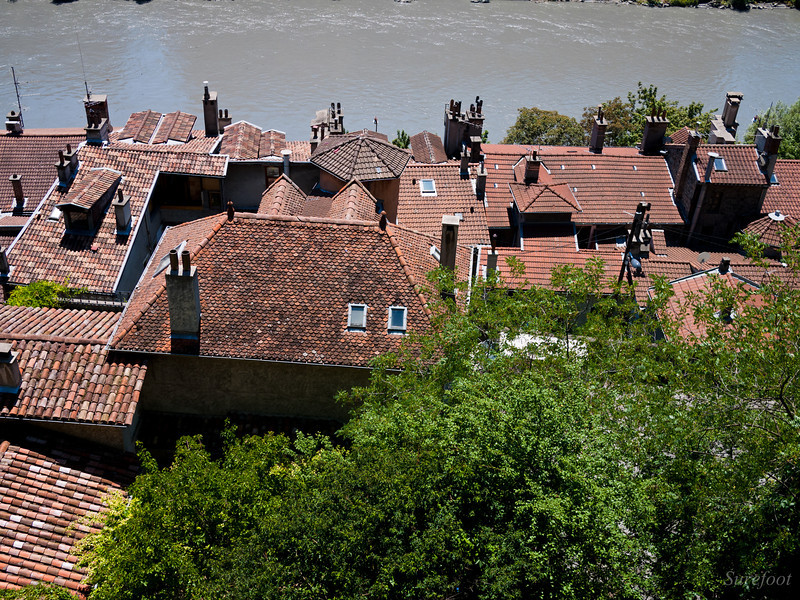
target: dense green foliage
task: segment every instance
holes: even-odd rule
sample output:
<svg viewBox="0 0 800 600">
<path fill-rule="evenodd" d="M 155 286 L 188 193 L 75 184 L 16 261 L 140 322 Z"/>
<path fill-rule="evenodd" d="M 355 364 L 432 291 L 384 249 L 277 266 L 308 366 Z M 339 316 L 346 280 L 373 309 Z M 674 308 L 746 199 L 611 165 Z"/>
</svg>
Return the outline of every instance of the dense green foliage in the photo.
<svg viewBox="0 0 800 600">
<path fill-rule="evenodd" d="M 599 261 L 584 269 L 561 268 L 553 273 L 553 289 L 507 290 L 498 280 L 473 290 L 467 311 L 447 300 L 436 306 L 434 332 L 410 341 L 401 354 L 378 359 L 370 386 L 342 396 L 354 407 L 353 419 L 342 429 L 342 447 L 321 436 L 225 438 L 225 456 L 213 461 L 196 438 L 180 441 L 172 466 L 162 470 L 143 452 L 144 472 L 130 488 L 130 498 L 111 497 L 101 533 L 86 538 L 84 559 L 90 566 L 91 599 L 237 598 L 570 599 L 603 598 L 790 598 L 797 592 L 784 584 L 800 562 L 799 470 L 800 298 L 796 289 L 773 277 L 758 296 L 717 283 L 709 295 L 698 294 L 685 311 L 707 327 L 707 338 L 685 339 L 676 334 L 681 315 L 670 319 L 668 286 L 657 281 L 655 298 L 641 312 L 626 288 L 603 296 Z M 771 573 L 774 584 L 758 586 L 753 577 Z M 789 252 L 784 259 L 797 270 L 797 255 Z M 734 319 L 717 318 L 726 309 Z"/>
<path fill-rule="evenodd" d="M 653 85 L 645 86 L 639 81 L 636 92 L 629 92 L 624 100 L 620 96 L 602 103 L 606 119 L 610 121 L 606 132 L 605 143 L 609 146 L 631 147 L 641 143 L 646 117 L 654 113 L 665 111 L 670 123 L 668 134 L 686 126 L 707 133 L 714 111 L 705 111 L 702 103 L 692 102 L 685 106 L 681 105 L 677 101 L 667 99 L 665 95 L 658 95 L 658 88 Z M 581 125 L 587 133 L 591 132 L 594 118 L 597 114 L 597 106 L 591 106 L 584 109 Z"/>
<path fill-rule="evenodd" d="M 788 105 L 779 101 L 772 106 L 755 122 L 750 124 L 744 138 L 747 143 L 754 143 L 756 129 L 760 126 L 768 129 L 774 125 L 780 126 L 779 134 L 782 139 L 778 153 L 779 158 L 788 159 L 800 159 L 800 97 L 794 104 Z"/>
<path fill-rule="evenodd" d="M 585 134 L 580 125 L 574 118 L 562 115 L 555 111 L 549 111 L 533 107 L 531 108 L 520 108 L 517 120 L 508 130 L 502 143 L 511 144 L 531 144 L 579 146 L 585 144 Z"/>
<path fill-rule="evenodd" d="M 42 280 L 33 282 L 25 286 L 21 286 L 14 289 L 10 294 L 6 304 L 17 306 L 42 307 L 58 307 L 61 303 L 60 297 L 68 297 L 79 293 L 67 287 L 67 285 L 49 281 Z"/>
<path fill-rule="evenodd" d="M 40 585 L 31 585 L 17 590 L 9 589 L 0 589 L 0 600 L 74 600 L 75 598 L 69 591 L 63 588 L 38 584 Z"/>
<path fill-rule="evenodd" d="M 410 142 L 410 138 L 405 130 L 397 130 L 396 138 L 392 140 L 392 144 L 400 148 L 406 149 L 409 148 Z"/>
</svg>

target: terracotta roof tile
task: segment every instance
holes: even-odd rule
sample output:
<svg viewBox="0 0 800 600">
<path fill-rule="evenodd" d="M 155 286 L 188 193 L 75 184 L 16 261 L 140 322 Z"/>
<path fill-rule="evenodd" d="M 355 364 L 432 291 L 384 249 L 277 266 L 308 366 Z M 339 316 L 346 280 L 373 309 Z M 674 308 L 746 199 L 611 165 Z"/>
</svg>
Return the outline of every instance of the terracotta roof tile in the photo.
<svg viewBox="0 0 800 600">
<path fill-rule="evenodd" d="M 162 113 L 148 110 L 131 114 L 128 120 L 119 135 L 119 140 L 131 139 L 135 142 L 149 144 L 152 137 L 162 117 Z"/>
<path fill-rule="evenodd" d="M 220 149 L 221 154 L 228 155 L 231 159 L 240 160 L 251 160 L 259 158 L 259 151 L 262 135 L 261 129 L 251 124 L 244 121 L 240 121 L 225 128 Z"/>
<path fill-rule="evenodd" d="M 133 149 L 152 152 L 208 154 L 212 153 L 220 143 L 219 137 L 206 137 L 204 130 L 193 130 L 185 143 L 134 143 L 131 138 L 121 139 L 116 131 L 112 132 L 109 136 L 109 141 L 108 148 L 114 149 L 129 150 Z M 185 116 L 191 116 L 184 113 L 180 113 Z"/>
<path fill-rule="evenodd" d="M 329 196 L 316 196 L 312 195 L 307 197 L 300 213 L 297 213 L 303 217 L 326 218 L 331 213 L 333 201 L 333 198 Z"/>
<path fill-rule="evenodd" d="M 286 148 L 292 151 L 291 158 L 292 162 L 308 162 L 311 158 L 311 146 L 309 141 L 288 141 L 286 144 Z"/>
<path fill-rule="evenodd" d="M 121 316 L 117 312 L 0 306 L 0 340 L 12 343 L 22 375 L 21 389 L 17 394 L 0 393 L 0 418 L 87 422 L 110 425 L 127 426 L 132 424 L 147 365 L 111 358 L 106 345 Z"/>
<path fill-rule="evenodd" d="M 259 157 L 282 157 L 281 152 L 287 148 L 285 133 L 275 130 L 262 131 L 259 147 Z M 292 159 L 296 161 L 299 160 L 293 156 Z"/>
<path fill-rule="evenodd" d="M 766 186 L 766 180 L 764 175 L 760 170 L 757 163 L 757 153 L 754 146 L 750 145 L 727 144 L 721 145 L 702 144 L 698 148 L 695 159 L 695 174 L 700 181 L 704 176 L 710 152 L 717 153 L 724 160 L 727 170 L 723 171 L 713 169 L 710 179 L 711 183 L 731 185 L 753 185 Z"/>
<path fill-rule="evenodd" d="M 35 130 L 27 129 L 20 135 L 0 134 L 0 211 L 10 211 L 14 205 L 14 196 L 9 177 L 15 174 L 21 175 L 23 193 L 28 199 L 27 210 L 33 210 L 44 197 L 57 179 L 57 174 L 54 166 L 58 159 L 58 151 L 65 149 L 68 144 L 75 149 L 86 137 L 82 129 L 77 133 L 73 130 Z"/>
<path fill-rule="evenodd" d="M 689 127 L 685 126 L 670 134 L 670 143 L 682 146 L 686 144 L 689 138 L 689 134 L 691 130 Z"/>
<path fill-rule="evenodd" d="M 185 239 L 199 274 L 201 313 L 200 355 L 343 365 L 366 366 L 372 357 L 397 348 L 403 336 L 387 333 L 388 306 L 407 306 L 408 331 L 423 331 L 429 326 L 427 306 L 419 288 L 421 274 L 437 266 L 430 252 L 431 238 L 390 225 L 385 232 L 373 223 L 236 213 L 233 222 L 220 215 L 168 229 L 129 303 L 111 346 L 134 352 L 170 352 L 170 334 L 164 272 L 157 272 L 157 259 Z M 348 303 L 365 303 L 368 307 L 366 331 L 347 331 Z M 469 250 L 459 250 L 460 263 L 468 272 Z"/>
<path fill-rule="evenodd" d="M 197 116 L 178 111 L 164 115 L 152 141 L 153 144 L 161 144 L 170 141 L 185 143 L 189 141 L 191 137 L 193 127 L 197 119 Z"/>
<path fill-rule="evenodd" d="M 103 168 L 97 168 L 90 171 L 69 189 L 58 206 L 60 207 L 68 205 L 80 207 L 88 210 L 92 208 L 111 188 L 116 186 L 121 179 L 121 172 Z"/>
<path fill-rule="evenodd" d="M 756 236 L 759 241 L 773 248 L 778 248 L 783 244 L 783 233 L 797 226 L 797 221 L 792 217 L 776 211 L 768 214 L 768 215 L 749 224 L 743 231 Z"/>
<path fill-rule="evenodd" d="M 411 157 L 410 153 L 374 136 L 371 132 L 365 130 L 358 133 L 327 137 L 317 148 L 310 159 L 312 163 L 343 181 L 354 179 L 365 181 L 399 178 Z"/>
<path fill-rule="evenodd" d="M 0 436 L 0 588 L 16 588 L 43 581 L 51 582 L 85 598 L 89 590 L 82 582 L 86 572 L 75 566 L 78 559 L 75 549 L 76 542 L 98 526 L 80 522 L 86 513 L 104 510 L 103 497 L 112 490 L 121 491 L 133 481 L 137 468 L 133 458 L 92 445 L 61 438 L 47 432 L 16 432 L 12 435 L 6 429 Z"/>
<path fill-rule="evenodd" d="M 434 165 L 430 164 L 409 163 L 400 179 L 400 188 L 397 212 L 397 222 L 409 228 L 435 237 L 440 235 L 442 216 L 460 214 L 462 218 L 459 228 L 459 243 L 470 246 L 490 243 L 484 204 L 476 198 L 471 179 L 462 179 L 460 175 L 460 164 L 454 161 Z M 429 179 L 434 180 L 436 195 L 423 195 L 420 188 L 420 180 Z"/>
<path fill-rule="evenodd" d="M 65 202 L 70 193 L 54 190 L 44 202 L 27 227 L 9 250 L 9 261 L 12 266 L 11 281 L 16 284 L 24 284 L 43 279 L 61 282 L 68 280 L 70 286 L 76 288 L 85 287 L 90 291 L 112 293 L 134 235 L 123 237 L 117 235 L 114 214 L 106 214 L 94 236 L 65 233 L 63 216 L 54 221 L 48 218 L 56 206 Z M 119 189 L 129 198 L 133 232 L 138 225 L 156 176 L 159 172 L 180 173 L 219 177 L 223 177 L 227 167 L 227 157 L 181 151 L 182 146 L 121 145 L 114 147 L 82 146 L 79 151 L 80 167 L 72 186 L 79 190 L 84 179 L 93 176 L 93 169 L 104 168 L 121 172 L 123 176 Z M 178 148 L 172 152 L 152 148 Z"/>
<path fill-rule="evenodd" d="M 279 178 L 269 186 L 262 195 L 258 211 L 259 214 L 272 215 L 296 215 L 301 214 L 306 200 L 306 196 L 294 182 L 284 174 L 281 174 Z"/>
<path fill-rule="evenodd" d="M 519 183 L 508 183 L 512 196 L 520 212 L 525 213 L 567 213 L 582 212 L 581 207 L 567 184 L 533 184 L 527 185 Z"/>
<path fill-rule="evenodd" d="M 446 162 L 448 158 L 441 138 L 437 135 L 426 131 L 424 131 L 415 135 L 410 137 L 410 147 L 413 158 L 416 162 L 432 164 Z"/>
<path fill-rule="evenodd" d="M 378 204 L 376 199 L 364 186 L 359 180 L 352 180 L 333 196 L 330 211 L 326 216 L 335 219 L 367 221 L 379 222 L 380 216 L 376 209 Z"/>
<path fill-rule="evenodd" d="M 777 180 L 777 184 L 770 185 L 766 194 L 762 210 L 766 212 L 773 212 L 777 210 L 794 218 L 800 220 L 800 160 L 777 160 L 774 171 L 774 175 Z"/>
</svg>

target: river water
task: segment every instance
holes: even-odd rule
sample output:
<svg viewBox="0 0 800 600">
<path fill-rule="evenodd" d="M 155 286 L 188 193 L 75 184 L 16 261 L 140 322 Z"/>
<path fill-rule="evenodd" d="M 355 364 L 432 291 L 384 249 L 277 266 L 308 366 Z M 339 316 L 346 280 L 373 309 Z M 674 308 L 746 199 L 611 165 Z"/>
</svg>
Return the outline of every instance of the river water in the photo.
<svg viewBox="0 0 800 600">
<path fill-rule="evenodd" d="M 347 130 L 370 127 L 377 116 L 380 130 L 393 135 L 396 129 L 442 131 L 443 108 L 451 97 L 469 103 L 481 95 L 491 141 L 499 141 L 521 106 L 537 106 L 579 117 L 583 108 L 635 89 L 638 81 L 656 84 L 661 92 L 684 103 L 697 99 L 710 108 L 721 108 L 726 90 L 745 94 L 739 120 L 744 123 L 775 101 L 794 102 L 800 95 L 800 10 L 755 10 L 746 14 L 714 9 L 656 9 L 630 5 L 493 0 L 488 4 L 473 4 L 465 0 L 416 0 L 407 4 L 384 0 L 157 0 L 145 3 L 126 0 L 83 0 L 57 5 L 45 0 L 0 0 L 0 111 L 17 108 L 9 67 L 16 67 L 27 128 L 83 125 L 84 66 L 90 90 L 109 95 L 112 124 L 120 127 L 131 112 L 149 108 L 163 112 L 181 110 L 201 115 L 202 80 L 219 92 L 220 106 L 230 109 L 233 118 L 285 131 L 290 139 L 306 139 L 316 110 L 341 101 Z"/>
</svg>

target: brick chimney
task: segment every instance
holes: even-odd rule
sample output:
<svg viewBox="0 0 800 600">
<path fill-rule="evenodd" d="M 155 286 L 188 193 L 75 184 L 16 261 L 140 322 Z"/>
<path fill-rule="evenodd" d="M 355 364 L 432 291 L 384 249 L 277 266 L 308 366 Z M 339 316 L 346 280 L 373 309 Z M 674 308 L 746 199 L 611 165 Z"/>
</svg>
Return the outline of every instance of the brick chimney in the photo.
<svg viewBox="0 0 800 600">
<path fill-rule="evenodd" d="M 131 221 L 131 214 L 129 198 L 124 195 L 120 186 L 117 190 L 117 198 L 111 203 L 114 209 L 116 222 L 117 235 L 126 235 L 130 233 Z"/>
<path fill-rule="evenodd" d="M 730 258 L 726 256 L 721 259 L 718 269 L 719 274 L 725 274 L 729 272 L 730 268 Z"/>
<path fill-rule="evenodd" d="M 726 95 L 725 105 L 723 109 L 722 118 L 723 124 L 726 129 L 730 130 L 735 137 L 739 125 L 736 121 L 737 116 L 740 105 L 743 98 L 743 94 L 736 92 L 728 92 Z"/>
<path fill-rule="evenodd" d="M 59 161 L 54 165 L 56 166 L 59 180 L 58 185 L 60 189 L 64 190 L 69 187 L 77 172 L 79 167 L 79 162 L 77 154 L 77 150 L 73 150 L 68 143 L 65 151 L 60 150 L 58 153 Z"/>
<path fill-rule="evenodd" d="M 232 118 L 229 114 L 228 109 L 219 109 L 218 114 L 218 127 L 220 131 L 224 131 L 224 129 L 232 123 Z"/>
<path fill-rule="evenodd" d="M 758 128 L 755 138 L 756 147 L 758 155 L 758 164 L 765 176 L 769 184 L 773 176 L 779 148 L 782 140 L 779 134 L 780 130 L 779 126 L 775 125 L 769 131 L 762 128 Z"/>
<path fill-rule="evenodd" d="M 640 151 L 643 154 L 648 155 L 657 154 L 663 147 L 663 143 L 666 132 L 669 125 L 669 121 L 666 116 L 666 111 L 659 114 L 654 113 L 647 117 L 646 119 Z"/>
<path fill-rule="evenodd" d="M 475 163 L 480 162 L 482 138 L 479 136 L 470 136 L 470 154 L 469 163 Z"/>
<path fill-rule="evenodd" d="M 21 115 L 16 112 L 12 110 L 7 114 L 6 121 L 6 128 L 7 132 L 14 134 L 21 134 L 23 131 L 23 125 Z"/>
<path fill-rule="evenodd" d="M 5 248 L 0 247 L 0 280 L 7 280 L 11 269 L 8 260 L 6 250 Z"/>
<path fill-rule="evenodd" d="M 481 162 L 478 169 L 476 183 L 476 196 L 479 201 L 484 201 L 485 197 L 487 178 L 488 174 L 483 162 Z"/>
<path fill-rule="evenodd" d="M 534 183 L 538 183 L 539 176 L 539 172 L 541 165 L 541 161 L 534 150 L 530 155 L 526 156 L 524 182 L 526 185 Z"/>
<path fill-rule="evenodd" d="M 460 175 L 462 179 L 468 177 L 469 171 L 470 156 L 470 152 L 469 148 L 465 146 L 462 150 L 461 154 L 460 169 Z"/>
<path fill-rule="evenodd" d="M 203 102 L 204 116 L 205 132 L 207 137 L 214 137 L 218 136 L 220 132 L 220 128 L 218 112 L 218 100 L 216 91 L 209 92 L 208 81 L 204 81 L 204 91 Z"/>
<path fill-rule="evenodd" d="M 22 176 L 18 174 L 13 174 L 8 178 L 12 186 L 14 197 L 13 213 L 21 212 L 24 210 L 26 199 L 23 192 L 22 181 L 21 182 Z"/>
<path fill-rule="evenodd" d="M 174 248 L 170 253 L 170 270 L 165 274 L 167 295 L 169 310 L 171 343 L 172 353 L 195 354 L 199 351 L 201 314 L 199 291 L 199 280 L 196 267 L 191 265 L 190 253 L 184 249 L 181 255 L 179 264 L 178 252 Z"/>
<path fill-rule="evenodd" d="M 15 394 L 19 392 L 21 386 L 22 378 L 20 367 L 17 358 L 18 353 L 14 352 L 12 344 L 8 343 L 0 343 L 0 393 L 8 393 Z"/>
<path fill-rule="evenodd" d="M 112 130 L 109 111 L 108 98 L 106 94 L 96 94 L 92 93 L 83 98 L 87 124 L 96 124 L 101 122 L 105 118 L 109 130 Z"/>
<path fill-rule="evenodd" d="M 700 144 L 702 139 L 699 133 L 695 130 L 691 130 L 684 146 L 676 174 L 674 198 L 678 203 L 682 198 L 688 175 L 693 163 L 693 159 Z"/>
<path fill-rule="evenodd" d="M 606 130 L 609 123 L 604 118 L 604 114 L 602 106 L 598 106 L 598 111 L 597 116 L 593 118 L 593 123 L 589 149 L 590 152 L 598 154 L 602 153 Z"/>
<path fill-rule="evenodd" d="M 443 215 L 442 220 L 440 262 L 441 266 L 451 269 L 455 269 L 456 259 L 456 252 L 460 219 L 454 215 Z"/>
</svg>

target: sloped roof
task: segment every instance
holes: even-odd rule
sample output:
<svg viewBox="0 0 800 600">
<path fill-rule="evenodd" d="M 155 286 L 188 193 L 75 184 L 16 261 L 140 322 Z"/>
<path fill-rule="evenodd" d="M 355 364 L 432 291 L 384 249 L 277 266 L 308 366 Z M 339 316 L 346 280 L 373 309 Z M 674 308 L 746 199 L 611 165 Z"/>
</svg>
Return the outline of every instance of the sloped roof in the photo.
<svg viewBox="0 0 800 600">
<path fill-rule="evenodd" d="M 567 184 L 583 211 L 573 216 L 575 224 L 620 225 L 629 223 L 638 202 L 651 202 L 650 221 L 654 224 L 683 224 L 671 194 L 673 184 L 665 159 L 660 156 L 643 156 L 634 148 L 604 148 L 601 154 L 590 153 L 586 147 L 536 147 L 544 166 L 540 171 L 538 184 Z M 485 166 L 487 170 L 487 220 L 490 227 L 509 227 L 508 209 L 513 197 L 507 184 L 515 182 L 514 167 L 520 159 L 531 152 L 533 146 L 486 144 L 481 147 L 485 155 Z"/>
<path fill-rule="evenodd" d="M 273 215 L 294 215 L 301 214 L 306 198 L 305 193 L 288 177 L 283 173 L 263 192 L 258 210 L 258 214 Z"/>
<path fill-rule="evenodd" d="M 685 145 L 689 138 L 689 134 L 691 130 L 688 126 L 684 126 L 676 131 L 669 135 L 670 143 L 680 145 Z"/>
<path fill-rule="evenodd" d="M 778 209 L 781 213 L 789 215 L 795 219 L 800 219 L 800 160 L 786 160 L 778 159 L 775 164 L 774 175 L 778 182 L 769 186 L 762 209 L 763 212 L 774 212 Z"/>
<path fill-rule="evenodd" d="M 43 279 L 60 282 L 67 280 L 72 288 L 86 287 L 90 291 L 112 293 L 134 235 L 118 236 L 113 212 L 106 214 L 93 236 L 65 233 L 63 216 L 55 220 L 48 219 L 56 206 L 65 202 L 70 192 L 54 190 L 43 203 L 24 231 L 11 247 L 8 255 L 12 270 L 10 277 L 13 284 L 24 284 Z M 119 188 L 130 201 L 132 231 L 136 230 L 157 174 L 161 172 L 223 177 L 227 167 L 227 157 L 183 151 L 184 145 L 161 145 L 155 152 L 152 145 L 121 145 L 113 147 L 84 146 L 79 149 L 80 167 L 71 187 L 79 189 L 86 177 L 92 177 L 93 169 L 103 168 L 122 173 L 123 178 Z"/>
<path fill-rule="evenodd" d="M 357 179 L 363 181 L 394 179 L 399 178 L 411 157 L 410 153 L 393 145 L 368 131 L 368 129 L 357 133 L 337 136 L 330 136 L 320 143 L 311 158 L 311 162 L 318 167 L 330 173 L 342 181 Z"/>
<path fill-rule="evenodd" d="M 69 191 L 65 194 L 63 200 L 58 206 L 61 207 L 68 205 L 74 206 L 86 209 L 91 209 L 97 201 L 109 191 L 112 187 L 116 187 L 121 178 L 121 172 L 105 168 L 98 168 L 92 170 L 87 174 L 76 184 L 70 187 Z"/>
<path fill-rule="evenodd" d="M 138 352 L 170 353 L 169 319 L 164 274 L 157 269 L 158 259 L 184 240 L 198 271 L 202 315 L 199 353 L 203 356 L 230 357 L 307 363 L 366 366 L 373 357 L 398 348 L 402 336 L 387 333 L 388 307 L 407 306 L 408 331 L 424 331 L 429 325 L 429 311 L 419 285 L 424 283 L 418 277 L 438 265 L 430 252 L 431 238 L 391 225 L 384 230 L 374 223 L 297 217 L 271 217 L 238 212 L 231 222 L 224 216 L 215 216 L 168 229 L 129 303 L 111 345 L 117 349 Z M 368 304 L 366 332 L 347 331 L 348 303 Z M 469 250 L 460 249 L 458 262 L 465 276 L 469 266 Z"/>
<path fill-rule="evenodd" d="M 730 185 L 745 185 L 766 186 L 767 182 L 765 176 L 758 167 L 758 158 L 755 146 L 751 145 L 731 144 L 702 144 L 698 147 L 695 157 L 695 175 L 702 180 L 709 158 L 708 153 L 717 153 L 723 158 L 727 168 L 726 172 L 713 169 L 710 178 L 711 183 Z"/>
<path fill-rule="evenodd" d="M 0 433 L 0 588 L 18 588 L 40 581 L 64 587 L 83 598 L 88 594 L 89 588 L 82 584 L 86 571 L 75 566 L 78 559 L 74 545 L 90 531 L 97 531 L 97 527 L 79 523 L 86 513 L 104 510 L 103 497 L 112 490 L 121 491 L 133 481 L 138 468 L 133 457 L 43 431 L 20 430 L 16 426 L 12 434 L 8 427 Z"/>
<path fill-rule="evenodd" d="M 17 394 L 0 393 L 0 419 L 31 419 L 51 421 L 65 421 L 123 426 L 132 425 L 147 365 L 109 357 L 106 345 L 121 315 L 113 312 L 8 306 L 0 306 L 0 340 L 11 343 L 18 360 L 22 377 L 21 389 Z"/>
<path fill-rule="evenodd" d="M 567 184 L 533 184 L 527 185 L 519 183 L 510 183 L 509 187 L 518 209 L 523 213 L 566 213 L 581 212 L 581 208 Z"/>
<path fill-rule="evenodd" d="M 220 149 L 221 154 L 229 155 L 231 159 L 242 160 L 257 159 L 260 155 L 260 148 L 262 133 L 261 129 L 256 126 L 244 121 L 240 121 L 225 128 L 222 138 Z"/>
<path fill-rule="evenodd" d="M 782 233 L 790 228 L 796 227 L 797 221 L 790 216 L 782 214 L 779 210 L 768 214 L 767 216 L 750 223 L 743 231 L 756 236 L 759 241 L 773 248 L 779 248 L 782 244 Z"/>
<path fill-rule="evenodd" d="M 371 221 L 379 222 L 380 216 L 376 211 L 377 201 L 359 180 L 352 180 L 333 196 L 330 211 L 328 217 L 336 219 Z"/>
<path fill-rule="evenodd" d="M 410 162 L 401 176 L 397 215 L 398 223 L 417 231 L 434 236 L 440 236 L 442 216 L 460 214 L 462 218 L 459 227 L 459 244 L 468 245 L 489 244 L 489 238 L 484 203 L 477 199 L 471 180 L 461 178 L 459 161 L 451 161 L 433 165 Z M 435 183 L 436 195 L 422 195 L 419 182 L 424 179 L 432 179 Z"/>
<path fill-rule="evenodd" d="M 44 197 L 57 179 L 57 173 L 54 166 L 58 159 L 58 150 L 65 150 L 68 143 L 74 149 L 85 139 L 85 133 L 82 129 L 48 130 L 25 129 L 21 135 L 12 135 L 6 132 L 0 133 L 0 210 L 9 211 L 13 208 L 14 202 L 13 189 L 8 177 L 15 174 L 21 175 L 23 194 L 29 199 L 26 208 L 32 211 Z"/>
<path fill-rule="evenodd" d="M 198 117 L 179 111 L 171 113 L 165 115 L 151 110 L 146 110 L 131 114 L 123 128 L 117 136 L 118 140 L 130 139 L 134 142 L 145 144 L 164 144 L 170 141 L 185 143 L 191 138 L 192 129 Z"/>
<path fill-rule="evenodd" d="M 437 135 L 427 131 L 424 131 L 410 137 L 410 147 L 414 162 L 432 164 L 446 162 L 448 158 L 441 138 Z"/>
</svg>

